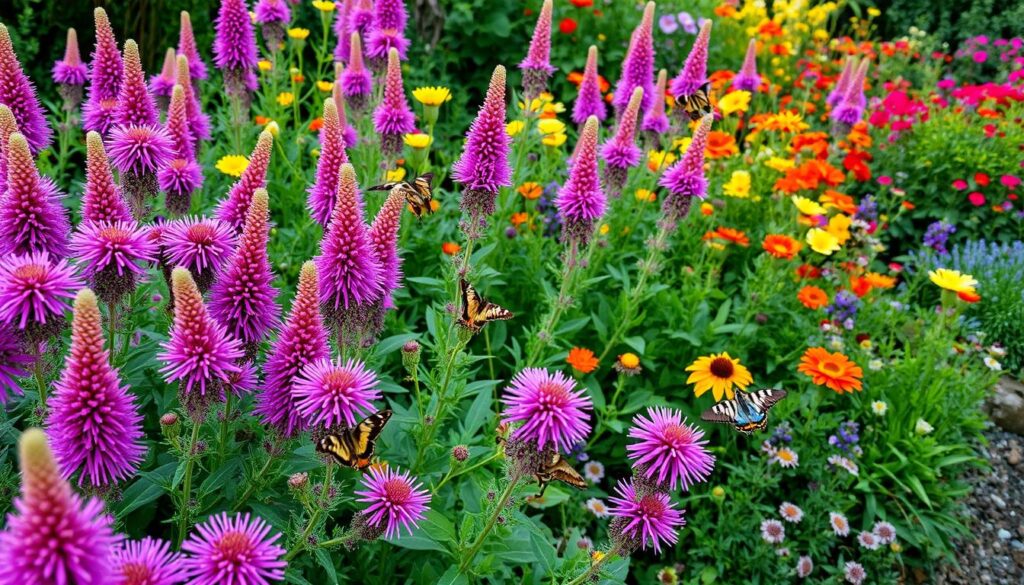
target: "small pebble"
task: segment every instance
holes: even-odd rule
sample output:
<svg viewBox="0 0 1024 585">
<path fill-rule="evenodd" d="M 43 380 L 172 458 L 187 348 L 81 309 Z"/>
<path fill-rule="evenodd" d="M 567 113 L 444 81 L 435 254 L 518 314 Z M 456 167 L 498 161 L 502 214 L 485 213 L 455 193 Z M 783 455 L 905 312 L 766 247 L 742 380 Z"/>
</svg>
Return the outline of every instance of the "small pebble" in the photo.
<svg viewBox="0 0 1024 585">
<path fill-rule="evenodd" d="M 1008 540 L 1011 538 L 1011 534 L 1008 530 L 1004 529 L 1000 529 L 997 533 L 998 538 L 1002 540 Z"/>
</svg>

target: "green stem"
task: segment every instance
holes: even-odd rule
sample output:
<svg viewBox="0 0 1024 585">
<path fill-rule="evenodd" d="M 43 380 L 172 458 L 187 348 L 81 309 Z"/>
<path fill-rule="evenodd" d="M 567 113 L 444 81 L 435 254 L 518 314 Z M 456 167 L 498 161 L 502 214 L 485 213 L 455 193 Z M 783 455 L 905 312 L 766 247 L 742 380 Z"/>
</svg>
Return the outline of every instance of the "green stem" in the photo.
<svg viewBox="0 0 1024 585">
<path fill-rule="evenodd" d="M 182 502 L 179 514 L 179 530 L 177 543 L 179 547 L 184 540 L 186 532 L 188 528 L 189 508 L 194 464 L 197 457 L 193 453 L 196 444 L 198 439 L 201 423 L 194 421 L 190 440 L 185 453 L 187 460 L 183 479 Z"/>
<path fill-rule="evenodd" d="M 611 550 L 594 563 L 583 573 L 571 581 L 566 584 L 569 585 L 579 585 L 587 582 L 592 577 L 598 574 L 598 573 L 605 562 L 618 554 L 618 548 L 614 546 Z"/>
<path fill-rule="evenodd" d="M 231 411 L 233 399 L 233 391 L 228 391 L 227 393 L 223 418 L 221 422 L 220 431 L 218 462 L 218 466 L 224 465 L 227 447 Z"/>
<path fill-rule="evenodd" d="M 508 485 L 502 493 L 496 504 L 493 512 L 486 525 L 470 548 L 468 554 L 464 556 L 459 568 L 459 574 L 464 573 L 479 551 L 491 530 L 492 530 L 497 522 L 498 518 L 507 504 L 521 476 L 515 473 L 508 481 Z"/>
<path fill-rule="evenodd" d="M 42 352 L 36 351 L 34 370 L 34 376 L 37 383 L 41 407 L 42 410 L 45 414 L 46 408 L 47 394 L 46 390 L 45 377 L 43 371 L 43 361 Z"/>
<path fill-rule="evenodd" d="M 311 516 L 310 519 L 299 540 L 293 548 L 288 553 L 285 558 L 285 561 L 290 561 L 305 548 L 305 544 L 315 528 L 316 525 L 322 512 L 322 508 L 318 507 Z"/>
<path fill-rule="evenodd" d="M 503 450 L 499 449 L 489 457 L 466 468 L 455 473 L 449 472 L 438 485 L 433 488 L 432 493 L 435 496 L 441 488 L 450 480 L 454 478 L 471 472 L 492 462 L 501 456 Z"/>
<path fill-rule="evenodd" d="M 269 469 L 274 459 L 274 456 L 268 454 L 267 460 L 262 467 L 253 478 L 246 490 L 241 497 L 236 503 L 233 508 L 235 512 L 239 511 L 262 483 L 259 479 L 263 478 Z"/>
<path fill-rule="evenodd" d="M 417 454 L 414 467 L 414 470 L 419 471 L 424 457 L 428 448 L 432 443 L 435 429 L 439 427 L 442 419 L 445 399 L 452 374 L 455 360 L 465 346 L 463 342 L 459 341 L 449 354 L 449 358 L 446 365 L 442 384 L 438 393 L 438 400 L 436 409 L 435 409 L 432 422 L 428 425 L 424 425 L 424 430 L 422 438 L 417 449 Z"/>
<path fill-rule="evenodd" d="M 414 386 L 414 391 L 418 415 L 422 423 L 423 417 L 423 408 L 421 396 L 420 384 L 418 374 L 419 367 L 418 363 L 412 375 Z"/>
<path fill-rule="evenodd" d="M 108 303 L 109 327 L 108 335 L 109 337 L 109 348 L 111 361 L 114 361 L 115 356 L 114 353 L 116 349 L 116 332 L 119 326 L 118 321 L 117 306 L 113 303 Z"/>
</svg>

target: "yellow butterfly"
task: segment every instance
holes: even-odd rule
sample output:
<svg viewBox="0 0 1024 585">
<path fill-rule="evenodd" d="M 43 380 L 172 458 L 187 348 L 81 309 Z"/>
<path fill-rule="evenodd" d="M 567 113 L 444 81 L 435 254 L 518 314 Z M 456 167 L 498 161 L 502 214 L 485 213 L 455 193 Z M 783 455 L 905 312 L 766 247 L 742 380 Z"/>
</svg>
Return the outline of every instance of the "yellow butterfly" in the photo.
<svg viewBox="0 0 1024 585">
<path fill-rule="evenodd" d="M 458 322 L 474 333 L 479 332 L 488 322 L 502 320 L 509 320 L 514 317 L 513 313 L 498 305 L 483 299 L 477 292 L 465 279 L 461 279 L 460 286 L 462 301 L 462 312 Z"/>
<path fill-rule="evenodd" d="M 393 413 L 390 409 L 385 409 L 370 416 L 354 427 L 343 429 L 335 433 L 326 435 L 317 442 L 316 451 L 330 455 L 341 465 L 361 470 L 369 466 L 375 449 L 375 441 L 391 417 Z"/>
<path fill-rule="evenodd" d="M 713 112 L 713 108 L 711 102 L 710 83 L 708 82 L 699 88 L 693 94 L 686 96 L 685 105 L 684 105 L 686 112 L 690 115 L 691 120 L 696 121 Z"/>
<path fill-rule="evenodd" d="M 432 187 L 433 173 L 426 173 L 418 177 L 411 183 L 405 181 L 389 182 L 369 188 L 372 191 L 391 191 L 397 189 L 404 195 L 414 214 L 418 218 L 425 214 L 433 214 L 432 204 Z"/>
<path fill-rule="evenodd" d="M 585 489 L 587 485 L 584 479 L 558 452 L 554 452 L 550 460 L 546 462 L 543 468 L 538 472 L 534 476 L 540 486 L 540 491 L 537 497 L 541 497 L 549 483 L 556 480 L 567 484 L 578 489 Z"/>
</svg>

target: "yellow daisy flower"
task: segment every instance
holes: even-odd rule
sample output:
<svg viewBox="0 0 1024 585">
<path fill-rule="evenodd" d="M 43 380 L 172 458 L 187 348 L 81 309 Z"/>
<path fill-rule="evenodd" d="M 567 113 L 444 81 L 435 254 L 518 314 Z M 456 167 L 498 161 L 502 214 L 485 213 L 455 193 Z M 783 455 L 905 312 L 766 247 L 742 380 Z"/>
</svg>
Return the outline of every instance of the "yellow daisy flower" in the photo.
<svg viewBox="0 0 1024 585">
<path fill-rule="evenodd" d="M 291 105 L 294 101 L 295 97 L 293 93 L 289 92 L 282 92 L 277 95 L 276 100 L 279 105 L 286 107 Z"/>
<path fill-rule="evenodd" d="M 551 118 L 540 119 L 537 126 L 540 133 L 544 135 L 549 135 L 553 134 L 564 133 L 566 129 L 566 125 L 558 119 Z"/>
<path fill-rule="evenodd" d="M 426 106 L 439 106 L 452 99 L 452 95 L 449 89 L 445 87 L 435 86 L 430 86 L 426 87 L 420 87 L 412 91 L 413 96 L 417 101 Z"/>
<path fill-rule="evenodd" d="M 552 147 L 559 147 L 563 145 L 567 139 L 567 134 L 560 132 L 558 133 L 548 134 L 543 137 L 542 142 L 544 145 Z"/>
<path fill-rule="evenodd" d="M 742 390 L 752 383 L 752 377 L 750 373 L 737 359 L 731 358 L 727 352 L 700 357 L 694 363 L 687 367 L 686 371 L 692 372 L 687 380 L 687 384 L 695 384 L 694 391 L 696 396 L 700 397 L 710 389 L 716 402 L 722 400 L 723 396 L 729 399 L 734 399 L 734 386 Z"/>
<path fill-rule="evenodd" d="M 959 293 L 973 293 L 978 283 L 976 279 L 970 275 L 954 270 L 940 268 L 933 271 L 929 271 L 929 278 L 931 282 L 944 289 Z"/>
<path fill-rule="evenodd" d="M 304 40 L 310 35 L 310 30 L 305 28 L 289 28 L 287 32 L 288 37 L 297 40 Z"/>
<path fill-rule="evenodd" d="M 333 88 L 333 82 L 324 80 L 316 81 L 316 85 L 319 90 L 323 92 L 331 92 Z"/>
<path fill-rule="evenodd" d="M 728 182 L 723 185 L 723 193 L 728 196 L 739 198 L 747 198 L 750 196 L 751 184 L 751 177 L 749 171 L 738 170 L 733 172 Z"/>
<path fill-rule="evenodd" d="M 429 135 L 422 133 L 411 133 L 403 135 L 404 143 L 409 146 L 416 149 L 422 149 L 427 147 L 431 142 L 431 138 Z"/>
<path fill-rule="evenodd" d="M 747 91 L 734 91 L 727 94 L 718 100 L 718 106 L 724 116 L 730 115 L 736 112 L 746 112 L 749 107 L 751 99 L 751 93 Z"/>
<path fill-rule="evenodd" d="M 318 10 L 322 12 L 330 12 L 334 11 L 336 7 L 335 2 L 324 0 L 313 0 L 312 5 Z"/>
<path fill-rule="evenodd" d="M 395 169 L 387 171 L 385 178 L 386 182 L 396 182 L 401 181 L 405 178 L 406 174 L 404 167 L 400 167 Z"/>
<path fill-rule="evenodd" d="M 825 215 L 827 212 L 823 206 L 813 200 L 799 196 L 793 196 L 792 201 L 799 211 L 805 215 Z"/>
<path fill-rule="evenodd" d="M 806 237 L 806 241 L 811 248 L 816 252 L 827 256 L 840 249 L 839 240 L 832 234 L 820 228 L 814 228 L 809 230 Z"/>
<path fill-rule="evenodd" d="M 513 137 L 520 133 L 525 127 L 525 123 L 520 120 L 514 120 L 506 124 L 506 133 L 511 137 Z"/>
<path fill-rule="evenodd" d="M 235 177 L 240 177 L 243 172 L 247 167 L 249 163 L 248 159 L 242 155 L 226 155 L 218 160 L 215 166 L 219 171 L 227 175 Z"/>
</svg>

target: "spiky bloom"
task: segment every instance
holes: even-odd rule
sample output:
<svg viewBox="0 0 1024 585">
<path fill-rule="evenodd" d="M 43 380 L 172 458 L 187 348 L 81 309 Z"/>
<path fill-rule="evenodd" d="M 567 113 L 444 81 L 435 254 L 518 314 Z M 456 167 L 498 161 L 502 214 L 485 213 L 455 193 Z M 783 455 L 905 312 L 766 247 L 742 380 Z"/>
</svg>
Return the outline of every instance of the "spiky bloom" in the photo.
<svg viewBox="0 0 1024 585">
<path fill-rule="evenodd" d="M 257 396 L 255 411 L 262 421 L 286 437 L 291 437 L 305 429 L 304 421 L 297 409 L 297 396 L 291 391 L 303 367 L 312 362 L 329 359 L 328 333 L 324 326 L 319 308 L 319 279 L 315 265 L 311 260 L 302 265 L 296 294 L 284 329 L 273 343 L 264 367 L 265 381 L 262 392 Z"/>
<path fill-rule="evenodd" d="M 628 51 L 622 65 L 622 71 L 612 102 L 618 112 L 622 112 L 628 105 L 634 93 L 635 88 L 642 88 L 643 92 L 640 107 L 641 116 L 647 113 L 654 98 L 653 85 L 655 54 L 653 39 L 653 22 L 655 10 L 655 2 L 647 2 L 640 23 L 632 33 Z"/>
<path fill-rule="evenodd" d="M 202 112 L 198 86 L 194 84 L 190 71 L 192 66 L 184 55 L 179 54 L 177 58 L 176 82 L 183 87 L 186 98 L 186 111 L 193 142 L 194 149 L 198 149 L 198 143 L 202 140 L 207 140 L 211 137 L 210 130 L 210 121 L 208 116 Z"/>
<path fill-rule="evenodd" d="M 102 222 L 131 221 L 132 217 L 128 207 L 121 194 L 119 187 L 115 184 L 101 136 L 96 131 L 90 131 L 87 135 L 86 181 L 81 210 L 83 222 Z"/>
<path fill-rule="evenodd" d="M 103 501 L 94 497 L 84 502 L 61 476 L 43 430 L 31 428 L 23 432 L 19 440 L 19 455 L 21 474 L 21 494 L 13 502 L 14 511 L 7 516 L 6 529 L 0 533 L 0 585 L 93 583 L 110 583 L 116 579 L 113 569 L 113 551 L 120 539 L 112 530 L 113 518 L 105 514 Z"/>
<path fill-rule="evenodd" d="M 355 495 L 360 496 L 357 501 L 368 504 L 367 508 L 361 512 L 370 526 L 384 529 L 384 535 L 389 538 L 399 538 L 403 526 L 411 536 L 413 530 L 423 518 L 431 498 L 420 482 L 407 471 L 401 472 L 394 468 L 374 466 L 363 478 L 361 491 L 355 491 Z"/>
<path fill-rule="evenodd" d="M 159 74 L 151 76 L 149 84 L 150 92 L 159 100 L 161 109 L 166 108 L 172 95 L 173 89 L 176 82 L 176 69 L 177 65 L 175 49 L 169 46 L 166 51 L 161 71 Z"/>
<path fill-rule="evenodd" d="M 483 103 L 468 132 L 462 155 L 452 168 L 454 180 L 462 184 L 464 189 L 460 203 L 462 210 L 476 216 L 489 215 L 494 212 L 495 200 L 500 188 L 510 186 L 512 170 L 509 161 L 511 138 L 505 130 L 506 105 L 505 101 L 506 81 L 506 70 L 500 65 L 495 68 Z"/>
<path fill-rule="evenodd" d="M 834 108 L 845 98 L 854 77 L 857 62 L 854 57 L 850 56 L 845 61 L 841 73 L 832 90 L 826 98 L 826 102 L 830 107 Z"/>
<path fill-rule="evenodd" d="M 208 389 L 213 391 L 232 374 L 239 373 L 240 369 L 235 363 L 244 353 L 240 343 L 226 333 L 225 329 L 210 316 L 203 302 L 202 296 L 188 270 L 179 266 L 172 271 L 172 288 L 174 300 L 174 319 L 168 340 L 162 344 L 164 351 L 157 358 L 165 364 L 161 370 L 167 382 L 180 381 L 186 395 L 198 386 L 200 395 L 205 395 Z"/>
<path fill-rule="evenodd" d="M 584 245 L 588 242 L 593 230 L 594 222 L 606 212 L 607 200 L 600 183 L 598 153 L 598 132 L 600 124 L 596 116 L 591 116 L 586 122 L 581 133 L 568 179 L 560 190 L 555 202 L 563 227 L 563 239 L 577 247 Z"/>
<path fill-rule="evenodd" d="M 103 302 L 116 304 L 124 295 L 133 291 L 139 278 L 145 274 L 145 264 L 156 260 L 158 250 L 156 244 L 150 240 L 147 228 L 141 226 L 134 221 L 119 222 L 82 222 L 71 240 L 71 253 L 77 260 Z"/>
<path fill-rule="evenodd" d="M 105 337 L 96 295 L 88 288 L 78 292 L 74 303 L 70 351 L 61 376 L 48 403 L 47 433 L 54 442 L 54 454 L 65 478 L 79 473 L 78 484 L 102 487 L 127 479 L 136 473 L 146 451 L 141 417 L 126 384 L 122 386 L 118 371 L 110 365 L 110 354 L 104 347 Z"/>
<path fill-rule="evenodd" d="M 158 169 L 167 164 L 172 155 L 173 143 L 164 129 L 155 125 L 133 126 L 118 126 L 111 129 L 107 143 L 107 151 L 113 164 L 121 173 L 138 175 L 149 174 L 155 175 Z M 130 190 L 126 184 L 126 190 Z"/>
<path fill-rule="evenodd" d="M 190 14 L 186 11 L 182 11 L 180 15 L 180 20 L 179 41 L 177 49 L 177 55 L 186 57 L 190 74 L 192 80 L 205 80 L 208 76 L 207 68 L 198 50 L 194 36 L 190 18 Z"/>
<path fill-rule="evenodd" d="M 335 103 L 332 99 L 324 101 L 322 118 L 323 124 L 319 132 L 320 154 L 317 164 L 316 179 L 308 190 L 307 206 L 313 219 L 326 228 L 330 220 L 336 201 L 341 164 L 348 162 L 338 111 Z"/>
<path fill-rule="evenodd" d="M 757 71 L 757 40 L 751 37 L 743 63 L 740 69 L 734 77 L 732 83 L 734 89 L 756 93 L 761 84 L 761 78 Z"/>
<path fill-rule="evenodd" d="M 189 581 L 190 585 L 249 584 L 263 584 L 284 579 L 284 570 L 288 563 L 283 559 L 287 551 L 276 543 L 281 537 L 280 532 L 270 536 L 271 526 L 260 518 L 247 514 L 230 517 L 225 511 L 209 518 L 195 527 L 193 532 L 182 545 L 182 551 L 189 554 L 183 562 L 190 574 Z"/>
<path fill-rule="evenodd" d="M 161 233 L 161 244 L 166 261 L 172 266 L 180 266 L 186 268 L 193 275 L 198 287 L 202 291 L 207 290 L 213 282 L 215 276 L 222 268 L 234 250 L 237 242 L 237 236 L 232 227 L 216 219 L 202 217 L 187 217 L 167 223 Z"/>
<path fill-rule="evenodd" d="M 108 16 L 102 8 L 96 8 L 94 12 L 95 30 L 95 45 L 90 64 L 91 78 L 88 93 L 88 98 L 83 110 L 83 128 L 88 131 L 95 131 L 105 136 L 115 122 L 117 103 L 123 72 L 122 58 Z"/>
<path fill-rule="evenodd" d="M 211 289 L 210 311 L 216 320 L 225 325 L 229 334 L 247 344 L 258 344 L 278 322 L 280 310 L 276 302 L 278 292 L 272 285 L 273 277 L 267 251 L 270 226 L 270 220 L 268 193 L 265 189 L 257 189 L 252 199 L 237 248 Z"/>
<path fill-rule="evenodd" d="M 68 235 L 70 228 L 65 209 L 60 202 L 60 194 L 52 181 L 40 177 L 25 137 L 20 133 L 14 133 L 9 138 L 7 152 L 7 172 L 6 191 L 0 202 L 0 254 L 25 254 L 33 252 L 47 252 L 56 259 L 66 256 Z"/>
<path fill-rule="evenodd" d="M 34 362 L 34 358 L 26 353 L 23 348 L 23 343 L 12 328 L 6 325 L 0 325 L 0 407 L 4 406 L 10 396 L 22 396 L 23 392 L 18 383 L 18 378 L 29 376 L 28 365 Z"/>
<path fill-rule="evenodd" d="M 365 417 L 376 411 L 372 401 L 381 399 L 376 373 L 367 368 L 363 362 L 349 359 L 343 365 L 341 359 L 334 363 L 328 358 L 322 358 L 304 365 L 291 391 L 298 411 L 308 426 L 330 429 L 339 426 L 353 427 L 357 422 L 357 417 Z"/>
<path fill-rule="evenodd" d="M 377 0 L 375 4 L 374 25 L 369 35 L 368 40 L 367 54 L 369 58 L 382 61 L 388 57 L 391 49 L 396 49 L 401 60 L 405 60 L 410 42 L 405 35 L 405 31 L 408 17 L 404 0 Z"/>
<path fill-rule="evenodd" d="M 645 115 L 641 125 L 641 129 L 650 134 L 660 135 L 668 131 L 670 127 L 670 122 L 666 112 L 666 99 L 665 101 L 667 78 L 667 71 L 663 69 L 658 72 L 657 82 L 654 88 L 653 99 L 651 106 Z"/>
<path fill-rule="evenodd" d="M 124 68 L 121 86 L 118 98 L 118 107 L 115 123 L 123 127 L 138 126 L 156 126 L 159 120 L 156 108 L 145 81 L 145 76 L 141 63 L 138 46 L 134 40 L 128 39 L 124 46 L 123 62 Z"/>
<path fill-rule="evenodd" d="M 869 64 L 869 60 L 865 58 L 859 64 L 850 81 L 845 95 L 829 115 L 832 121 L 844 127 L 853 127 L 863 116 L 866 105 L 866 98 L 864 92 L 864 85 Z"/>
<path fill-rule="evenodd" d="M 375 15 L 374 4 L 373 0 L 351 0 L 354 4 L 350 17 L 351 26 L 351 30 L 358 33 L 362 36 L 366 36 L 374 28 Z"/>
<path fill-rule="evenodd" d="M 27 139 L 34 155 L 46 148 L 50 143 L 52 131 L 46 119 L 44 111 L 36 96 L 33 84 L 25 74 L 14 51 L 13 44 L 6 26 L 0 23 L 0 103 L 9 107 L 14 115 L 19 129 Z"/>
<path fill-rule="evenodd" d="M 334 58 L 336 62 L 347 63 L 349 60 L 351 46 L 350 39 L 352 28 L 350 17 L 354 9 L 355 4 L 354 0 L 345 0 L 340 3 L 340 8 L 336 11 L 335 20 L 333 24 L 333 31 L 337 39 L 337 43 L 334 52 Z"/>
<path fill-rule="evenodd" d="M 15 329 L 25 331 L 32 340 L 41 340 L 61 331 L 65 325 L 64 316 L 67 307 L 67 299 L 73 298 L 76 290 L 83 285 L 66 259 L 49 256 L 46 252 L 33 252 L 22 255 L 7 255 L 0 262 L 0 322 Z"/>
<path fill-rule="evenodd" d="M 214 64 L 223 71 L 227 93 L 237 99 L 246 99 L 252 83 L 253 71 L 257 64 L 258 53 L 253 26 L 248 12 L 246 0 L 221 0 L 220 6 L 216 22 L 216 36 L 214 46 Z"/>
<path fill-rule="evenodd" d="M 118 585 L 177 585 L 188 580 L 188 571 L 184 563 L 185 558 L 182 554 L 171 550 L 169 542 L 148 537 L 138 541 L 124 541 L 114 552 L 113 566 Z"/>
<path fill-rule="evenodd" d="M 76 30 L 69 27 L 67 34 L 67 38 L 64 58 L 55 62 L 52 71 L 53 81 L 59 85 L 59 90 L 65 102 L 64 108 L 69 111 L 76 110 L 83 97 L 83 89 L 88 79 L 89 74 L 87 65 L 82 62 L 80 54 Z"/>
<path fill-rule="evenodd" d="M 636 87 L 621 116 L 614 136 L 601 147 L 601 156 L 609 167 L 620 169 L 627 169 L 638 165 L 643 152 L 635 143 L 635 134 L 638 118 L 643 100 L 644 88 Z"/>
<path fill-rule="evenodd" d="M 231 188 L 226 198 L 219 203 L 215 213 L 217 218 L 227 223 L 237 230 L 241 231 L 254 193 L 257 189 L 266 187 L 266 175 L 269 165 L 273 143 L 273 136 L 267 131 L 262 131 L 257 143 L 249 158 L 249 163 L 238 180 Z"/>
<path fill-rule="evenodd" d="M 707 450 L 708 441 L 703 439 L 704 433 L 698 428 L 688 424 L 680 411 L 666 408 L 648 408 L 646 417 L 642 414 L 635 416 L 628 435 L 638 441 L 627 446 L 627 450 L 638 473 L 662 486 L 674 491 L 679 484 L 686 491 L 695 483 L 706 481 L 714 466 L 715 459 Z"/>
<path fill-rule="evenodd" d="M 179 216 L 187 213 L 191 205 L 192 193 L 201 187 L 203 181 L 202 170 L 195 159 L 193 148 L 193 138 L 189 124 L 187 112 L 187 102 L 192 96 L 186 94 L 182 85 L 175 84 L 171 101 L 168 111 L 165 128 L 173 143 L 173 155 L 168 164 L 158 171 L 158 182 L 160 187 L 166 194 L 166 208 L 172 215 Z"/>
<path fill-rule="evenodd" d="M 359 32 L 353 31 L 350 38 L 350 59 L 341 79 L 343 95 L 356 112 L 362 112 L 367 107 L 372 89 L 372 78 L 371 74 L 364 65 L 361 39 Z"/>
<path fill-rule="evenodd" d="M 321 253 L 315 260 L 320 278 L 320 297 L 326 308 L 332 311 L 349 311 L 361 307 L 366 307 L 381 299 L 383 292 L 381 265 L 375 254 L 363 213 L 363 204 L 359 194 L 353 166 L 347 162 L 341 167 L 337 198 L 328 230 L 321 243 Z"/>
<path fill-rule="evenodd" d="M 544 0 L 532 36 L 527 55 L 518 67 L 522 70 L 524 94 L 527 100 L 532 100 L 545 91 L 548 79 L 557 69 L 550 64 L 552 11 L 552 0 Z"/>
<path fill-rule="evenodd" d="M 589 412 L 593 408 L 591 400 L 584 390 L 577 387 L 574 381 L 560 372 L 553 373 L 541 368 L 525 368 L 513 377 L 502 401 L 505 405 L 502 422 L 507 424 L 522 423 L 512 434 L 511 438 L 534 442 L 541 451 L 548 443 L 556 450 L 568 451 L 572 446 L 586 438 L 590 431 Z"/>
<path fill-rule="evenodd" d="M 686 97 L 693 94 L 707 82 L 707 66 L 708 50 L 712 21 L 707 19 L 700 29 L 689 54 L 680 72 L 672 81 L 670 91 L 677 101 L 684 101 Z"/>
<path fill-rule="evenodd" d="M 381 150 L 385 156 L 394 156 L 401 153 L 404 134 L 411 132 L 415 129 L 415 117 L 409 107 L 404 91 L 399 55 L 398 51 L 394 49 L 388 52 L 387 69 L 383 99 L 374 112 L 374 123 L 375 131 L 381 135 Z"/>
<path fill-rule="evenodd" d="M 396 190 L 391 192 L 378 212 L 370 228 L 370 235 L 375 255 L 381 263 L 381 275 L 384 292 L 383 306 L 385 309 L 394 307 L 392 296 L 393 292 L 400 286 L 401 276 L 401 258 L 398 252 L 398 232 L 402 212 L 406 206 L 405 195 Z"/>
<path fill-rule="evenodd" d="M 614 518 L 609 529 L 612 540 L 618 545 L 620 551 L 630 551 L 639 548 L 653 548 L 656 553 L 660 553 L 662 544 L 674 545 L 678 539 L 678 529 L 685 524 L 683 513 L 675 507 L 668 494 L 661 492 L 650 492 L 636 489 L 633 480 L 624 481 L 620 480 L 616 487 L 616 495 L 609 498 L 611 505 L 609 512 Z"/>
<path fill-rule="evenodd" d="M 6 191 L 8 160 L 8 148 L 11 135 L 18 133 L 17 123 L 11 110 L 6 105 L 0 104 L 0 201 Z"/>
<path fill-rule="evenodd" d="M 286 0 L 258 0 L 254 11 L 257 23 L 262 24 L 274 23 L 279 24 L 287 24 L 291 19 L 291 12 Z"/>
<path fill-rule="evenodd" d="M 703 199 L 706 195 L 708 184 L 704 171 L 705 150 L 713 116 L 707 114 L 698 126 L 686 151 L 678 161 L 665 170 L 658 184 L 668 190 L 662 204 L 662 211 L 668 221 L 673 223 L 686 217 L 689 211 L 693 198 Z"/>
<path fill-rule="evenodd" d="M 592 44 L 588 51 L 588 55 L 582 79 L 579 86 L 577 98 L 573 106 L 572 119 L 577 125 L 583 125 L 590 116 L 595 116 L 599 121 L 603 121 L 607 116 L 607 109 L 600 88 L 598 69 L 598 48 Z"/>
<path fill-rule="evenodd" d="M 332 88 L 332 97 L 335 105 L 339 120 L 339 124 L 342 129 L 342 135 L 344 139 L 344 144 L 346 148 L 353 148 L 357 146 L 359 138 L 356 129 L 348 123 L 347 119 L 345 98 L 343 93 L 341 80 L 344 74 L 344 69 L 342 63 L 335 63 L 335 82 Z"/>
</svg>

